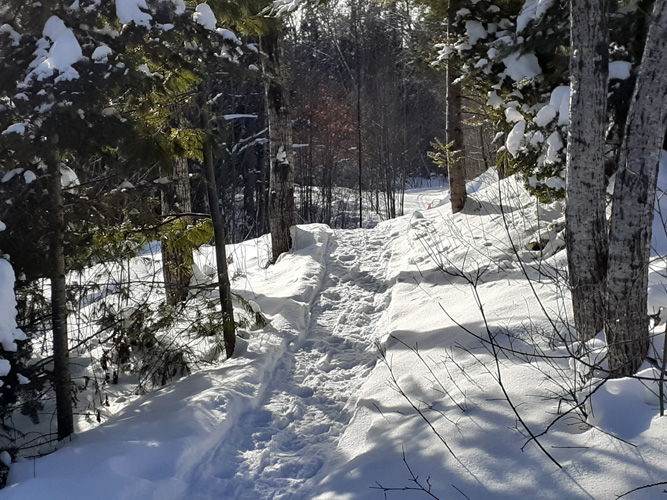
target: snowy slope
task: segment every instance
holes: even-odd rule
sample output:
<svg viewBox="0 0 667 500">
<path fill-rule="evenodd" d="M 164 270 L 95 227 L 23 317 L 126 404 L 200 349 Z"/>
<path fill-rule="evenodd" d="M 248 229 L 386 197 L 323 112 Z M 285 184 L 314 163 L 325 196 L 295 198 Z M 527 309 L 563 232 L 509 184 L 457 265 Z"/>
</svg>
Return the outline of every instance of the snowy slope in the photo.
<svg viewBox="0 0 667 500">
<path fill-rule="evenodd" d="M 637 487 L 667 479 L 665 419 L 659 417 L 655 403 L 635 381 L 620 381 L 602 388 L 593 403 L 592 427 L 570 413 L 550 427 L 553 420 L 568 409 L 567 390 L 576 390 L 567 345 L 568 294 L 563 284 L 564 260 L 558 226 L 547 227 L 561 216 L 561 206 L 538 207 L 515 180 L 498 181 L 490 174 L 469 186 L 470 199 L 463 213 L 451 216 L 447 192 L 424 189 L 408 193 L 405 217 L 380 223 L 374 229 L 335 231 L 319 224 L 297 228 L 296 250 L 265 270 L 261 265 L 265 239 L 234 247 L 235 260 L 244 259 L 245 277 L 236 288 L 258 304 L 270 323 L 243 343 L 239 355 L 213 369 L 201 371 L 153 394 L 136 399 L 106 423 L 77 437 L 47 457 L 15 464 L 1 499 L 257 499 L 350 500 L 427 498 L 420 484 L 436 498 L 507 499 L 609 499 Z M 636 499 L 663 498 L 659 486 L 627 496 Z M 541 250 L 529 251 L 525 245 L 542 237 Z M 497 364 L 491 351 L 506 347 Z M 531 441 L 526 427 L 535 434 L 546 433 Z"/>
</svg>

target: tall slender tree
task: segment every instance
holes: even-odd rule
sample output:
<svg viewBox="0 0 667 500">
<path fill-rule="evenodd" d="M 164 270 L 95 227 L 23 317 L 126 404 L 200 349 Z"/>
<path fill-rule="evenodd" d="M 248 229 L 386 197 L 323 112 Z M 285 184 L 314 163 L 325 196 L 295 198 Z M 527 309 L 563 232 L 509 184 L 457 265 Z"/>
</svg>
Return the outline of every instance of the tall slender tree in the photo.
<svg viewBox="0 0 667 500">
<path fill-rule="evenodd" d="M 269 220 L 272 242 L 272 261 L 275 262 L 281 254 L 290 250 L 292 246 L 291 228 L 294 224 L 294 161 L 290 105 L 284 65 L 282 23 L 281 19 L 270 19 L 265 24 L 265 29 L 260 38 L 260 47 L 264 56 L 263 63 L 265 83 L 266 106 L 269 131 L 269 151 L 270 173 L 269 196 Z"/>
<path fill-rule="evenodd" d="M 571 86 L 570 121 L 567 151 L 566 206 L 567 252 L 575 325 L 581 341 L 587 341 L 603 329 L 607 251 L 606 211 L 606 181 L 604 163 L 605 136 L 607 125 L 608 45 L 604 6 L 602 0 L 570 0 L 571 30 L 570 72 Z"/>
<path fill-rule="evenodd" d="M 667 0 L 657 0 L 654 5 L 650 26 L 626 124 L 616 177 L 610 226 L 605 331 L 609 348 L 609 368 L 615 376 L 631 375 L 637 371 L 648 354 L 649 340 L 647 303 L 649 262 L 652 224 L 660 151 L 667 127 L 667 19 Z"/>
</svg>

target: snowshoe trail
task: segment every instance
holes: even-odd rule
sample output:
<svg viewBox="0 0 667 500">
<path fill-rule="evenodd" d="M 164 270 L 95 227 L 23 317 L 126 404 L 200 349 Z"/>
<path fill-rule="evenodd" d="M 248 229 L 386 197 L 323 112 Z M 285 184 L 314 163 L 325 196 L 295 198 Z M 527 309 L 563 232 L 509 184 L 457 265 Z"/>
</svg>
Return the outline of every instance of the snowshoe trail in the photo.
<svg viewBox="0 0 667 500">
<path fill-rule="evenodd" d="M 302 340 L 288 347 L 259 406 L 246 421 L 237 423 L 208 465 L 209 473 L 216 478 L 211 483 L 211 498 L 243 500 L 305 499 L 308 483 L 326 463 L 330 463 L 337 458 L 336 446 L 341 435 L 351 418 L 358 390 L 378 360 L 374 343 L 381 323 L 380 318 L 389 303 L 391 291 L 385 277 L 390 254 L 384 229 L 380 227 L 371 230 L 352 230 L 338 231 L 330 238 L 322 287 L 311 304 L 309 327 Z"/>
</svg>

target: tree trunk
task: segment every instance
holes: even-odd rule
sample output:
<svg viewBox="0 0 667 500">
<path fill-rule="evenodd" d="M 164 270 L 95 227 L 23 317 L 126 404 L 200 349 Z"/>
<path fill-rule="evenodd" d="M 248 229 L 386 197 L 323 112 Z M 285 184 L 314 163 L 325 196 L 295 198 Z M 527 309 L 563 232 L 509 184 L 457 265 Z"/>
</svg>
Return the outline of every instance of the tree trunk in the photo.
<svg viewBox="0 0 667 500">
<path fill-rule="evenodd" d="M 465 159 L 463 145 L 462 110 L 460 87 L 452 82 L 453 76 L 449 67 L 447 70 L 447 96 L 446 100 L 447 106 L 446 112 L 447 116 L 446 144 L 453 143 L 447 155 L 448 159 L 448 174 L 450 186 L 450 194 L 452 213 L 457 213 L 464 209 L 467 197 L 465 181 Z"/>
<path fill-rule="evenodd" d="M 200 87 L 199 104 L 202 128 L 206 135 L 203 146 L 203 161 L 205 182 L 210 214 L 214 231 L 215 251 L 221 312 L 223 323 L 223 338 L 227 359 L 233 355 L 235 346 L 235 325 L 230 282 L 227 262 L 225 240 L 225 224 L 221 209 L 214 168 L 213 139 L 211 135 L 209 111 L 207 102 L 209 98 L 209 91 L 206 84 L 202 83 Z"/>
<path fill-rule="evenodd" d="M 654 204 L 660 151 L 667 126 L 667 34 L 667 0 L 660 0 L 655 3 L 650 27 L 628 117 L 617 171 L 610 228 L 607 285 L 607 310 L 605 328 L 609 350 L 609 368 L 614 376 L 631 375 L 637 371 L 648 354 L 649 342 L 647 299 L 648 273 Z"/>
<path fill-rule="evenodd" d="M 581 342 L 589 341 L 604 328 L 606 267 L 608 249 L 607 242 L 605 208 L 606 191 L 604 165 L 604 153 L 607 116 L 608 56 L 607 28 L 602 0 L 571 0 L 571 50 L 570 67 L 571 89 L 570 122 L 567 153 L 566 216 L 568 265 L 575 325 Z"/>
<path fill-rule="evenodd" d="M 361 21 L 359 7 L 355 1 L 351 7 L 351 22 L 353 30 L 354 48 L 356 57 L 355 74 L 356 98 L 356 123 L 357 155 L 358 181 L 359 209 L 359 228 L 363 227 L 363 154 L 362 147 L 363 143 L 362 127 L 363 123 L 362 118 L 362 53 L 359 33 L 359 29 Z"/>
<path fill-rule="evenodd" d="M 215 250 L 221 310 L 223 321 L 223 338 L 227 357 L 230 358 L 233 354 L 235 346 L 235 328 L 233 308 L 226 253 L 224 220 L 220 208 L 217 186 L 215 180 L 213 151 L 210 136 L 204 142 L 204 167 L 206 184 L 210 213 L 214 230 Z"/>
<path fill-rule="evenodd" d="M 74 432 L 71 379 L 70 373 L 66 301 L 67 303 L 64 251 L 64 207 L 59 159 L 53 159 L 49 164 L 48 169 L 51 180 L 50 199 L 52 215 L 52 235 L 50 249 L 50 256 L 52 264 L 51 273 L 51 296 L 54 361 L 53 376 L 53 383 L 56 396 L 57 427 L 58 439 L 62 440 Z"/>
<path fill-rule="evenodd" d="M 282 61 L 282 37 L 280 29 L 275 29 L 261 37 L 261 47 L 264 57 L 265 90 L 269 133 L 269 150 L 270 172 L 269 199 L 269 223 L 272 240 L 272 262 L 276 261 L 279 255 L 290 250 L 292 246 L 290 229 L 294 222 L 294 181 L 292 127 L 290 118 L 288 94 L 285 87 L 285 73 Z"/>
<path fill-rule="evenodd" d="M 174 241 L 165 238 L 161 243 L 165 289 L 168 304 L 173 305 L 183 301 L 187 298 L 189 284 L 192 277 L 192 267 L 193 261 L 191 248 L 182 242 Z M 188 163 L 187 159 L 181 158 L 175 160 L 171 182 L 166 184 L 161 194 L 161 212 L 164 216 L 192 212 Z M 190 222 L 190 218 L 184 217 L 172 223 L 184 229 Z"/>
</svg>

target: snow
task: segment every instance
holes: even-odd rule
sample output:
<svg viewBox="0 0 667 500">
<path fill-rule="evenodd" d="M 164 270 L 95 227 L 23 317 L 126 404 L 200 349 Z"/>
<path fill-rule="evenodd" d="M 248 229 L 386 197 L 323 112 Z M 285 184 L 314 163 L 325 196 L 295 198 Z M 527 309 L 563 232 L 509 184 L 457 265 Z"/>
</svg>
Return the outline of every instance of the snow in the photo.
<svg viewBox="0 0 667 500">
<path fill-rule="evenodd" d="M 69 167 L 61 163 L 60 169 L 61 173 L 61 184 L 63 188 L 71 188 L 79 185 L 80 183 L 77 175 L 75 171 Z"/>
<path fill-rule="evenodd" d="M 1 183 L 5 183 L 8 182 L 17 175 L 23 174 L 24 170 L 24 169 L 20 167 L 15 169 L 11 170 L 4 174 L 4 175 L 0 181 Z"/>
<path fill-rule="evenodd" d="M 533 120 L 535 124 L 539 127 L 544 127 L 548 125 L 558 114 L 558 108 L 549 104 L 542 107 L 538 112 Z"/>
<path fill-rule="evenodd" d="M 526 0 L 517 19 L 517 24 L 516 33 L 519 34 L 525 29 L 530 21 L 539 21 L 553 4 L 555 0 Z"/>
<path fill-rule="evenodd" d="M 12 267 L 8 261 L 0 259 L 0 344 L 5 351 L 13 352 L 17 350 L 16 340 L 25 340 L 25 335 L 17 328 L 16 321 L 16 302 L 14 292 L 14 281 L 15 277 Z M 9 372 L 9 361 L 0 358 L 0 378 Z"/>
<path fill-rule="evenodd" d="M 559 133 L 556 131 L 551 134 L 547 139 L 546 142 L 548 146 L 546 156 L 546 163 L 560 163 L 560 158 L 558 153 L 563 149 L 564 145 L 563 141 Z"/>
<path fill-rule="evenodd" d="M 121 24 L 127 24 L 134 23 L 139 26 L 150 27 L 150 21 L 152 20 L 152 16 L 143 10 L 149 10 L 145 0 L 115 0 L 116 4 L 116 12 L 118 19 Z"/>
<path fill-rule="evenodd" d="M 559 86 L 552 91 L 549 105 L 558 110 L 558 125 L 565 125 L 569 124 L 570 89 L 570 86 Z"/>
<path fill-rule="evenodd" d="M 238 38 L 235 33 L 227 29 L 219 28 L 218 27 L 215 31 L 224 39 L 231 41 L 237 45 L 241 45 L 241 41 Z"/>
<path fill-rule="evenodd" d="M 8 127 L 2 133 L 2 135 L 6 135 L 8 134 L 15 133 L 20 135 L 24 134 L 28 125 L 29 124 L 23 123 L 16 123 L 18 124 L 13 124 Z"/>
<path fill-rule="evenodd" d="M 588 399 L 588 417 L 565 414 L 569 388 L 584 398 L 601 380 L 590 378 L 591 386 L 571 386 L 586 367 L 572 359 L 568 341 L 551 336 L 570 312 L 566 285 L 558 279 L 567 264 L 555 223 L 562 222 L 562 203 L 540 204 L 525 192 L 522 181 L 511 177 L 500 181 L 492 169 L 468 184 L 469 199 L 463 212 L 452 215 L 447 188 L 422 188 L 406 191 L 406 215 L 368 229 L 336 230 L 317 224 L 294 228 L 295 249 L 267 268 L 268 236 L 228 247 L 237 279 L 232 286 L 266 316 L 268 325 L 239 339 L 240 353 L 232 359 L 198 371 L 151 394 L 111 400 L 116 413 L 99 426 L 83 432 L 48 456 L 13 463 L 2 500 L 49 498 L 113 500 L 141 498 L 167 500 L 363 500 L 428 497 L 422 490 L 380 491 L 378 485 L 398 489 L 415 486 L 406 464 L 438 498 L 470 498 L 482 500 L 614 498 L 630 489 L 664 480 L 667 419 L 658 415 L 655 395 L 634 379 L 607 381 Z M 508 395 L 533 433 L 549 430 L 537 440 L 563 468 L 557 467 L 527 434 L 508 404 L 497 380 L 501 377 Z M 551 357 L 515 356 L 509 351 L 496 363 L 491 349 L 505 347 L 524 352 L 536 345 Z M 212 266 L 213 250 L 206 246 L 194 256 L 202 281 Z M 161 270 L 149 253 L 132 261 L 133 268 Z M 628 499 L 662 499 L 662 488 L 643 490 Z M 602 340 L 593 340 L 588 360 L 604 355 Z M 529 251 L 526 244 L 538 238 L 548 242 L 542 252 Z M 526 122 L 517 122 L 513 144 L 519 148 Z M 663 153 L 660 187 L 666 189 L 667 153 Z M 656 255 L 665 255 L 667 237 L 656 242 Z M 651 367 L 640 373 L 654 377 Z"/>
<path fill-rule="evenodd" d="M 514 126 L 510 132 L 507 137 L 505 146 L 506 146 L 508 152 L 515 158 L 521 146 L 523 141 L 526 124 L 525 120 L 519 120 Z"/>
<path fill-rule="evenodd" d="M 19 46 L 22 36 L 17 32 L 8 24 L 4 24 L 0 26 L 0 34 L 8 34 L 12 41 L 12 46 Z"/>
<path fill-rule="evenodd" d="M 524 120 L 523 116 L 520 112 L 515 109 L 511 107 L 507 107 L 504 111 L 507 123 L 515 123 Z"/>
<path fill-rule="evenodd" d="M 492 108 L 496 109 L 503 105 L 503 100 L 499 97 L 495 91 L 489 91 L 488 94 L 488 99 L 486 104 L 489 106 L 494 107 Z"/>
<path fill-rule="evenodd" d="M 258 115 L 254 114 L 226 114 L 228 115 L 223 115 L 223 119 L 227 121 L 232 121 L 232 120 L 249 118 L 250 119 L 256 119 Z"/>
<path fill-rule="evenodd" d="M 37 177 L 35 173 L 29 170 L 26 170 L 23 175 L 24 175 L 24 179 L 26 184 L 29 184 L 35 181 Z"/>
<path fill-rule="evenodd" d="M 513 81 L 517 82 L 522 80 L 536 77 L 542 73 L 537 57 L 532 53 L 523 53 L 516 52 L 504 58 L 502 61 L 506 68 L 504 74 L 510 77 Z"/>
<path fill-rule="evenodd" d="M 482 23 L 478 21 L 466 21 L 465 25 L 466 29 L 466 33 L 469 39 L 468 42 L 470 46 L 474 46 L 478 40 L 487 38 L 488 34 Z"/>
<path fill-rule="evenodd" d="M 47 21 L 43 30 L 42 49 L 36 52 L 37 57 L 30 66 L 35 68 L 27 75 L 23 85 L 27 87 L 32 79 L 40 81 L 50 77 L 57 71 L 59 75 L 54 82 L 73 80 L 79 78 L 79 73 L 71 66 L 83 58 L 82 50 L 72 30 L 66 27 L 65 23 L 57 16 L 51 16 Z M 44 51 L 48 46 L 48 52 Z M 50 45 L 47 39 L 51 41 Z"/>
<path fill-rule="evenodd" d="M 532 135 L 529 141 L 529 145 L 535 146 L 545 141 L 544 135 L 539 131 L 535 131 Z"/>
<path fill-rule="evenodd" d="M 609 79 L 615 79 L 624 80 L 629 78 L 631 73 L 632 67 L 632 63 L 625 61 L 614 61 L 609 63 Z"/>
<path fill-rule="evenodd" d="M 208 4 L 202 3 L 197 5 L 193 14 L 193 20 L 205 28 L 209 30 L 216 30 L 217 20 L 211 8 Z"/>
<path fill-rule="evenodd" d="M 108 57 L 112 52 L 111 48 L 105 45 L 101 45 L 103 46 L 96 47 L 91 56 L 91 59 L 98 62 L 105 62 Z"/>
</svg>

